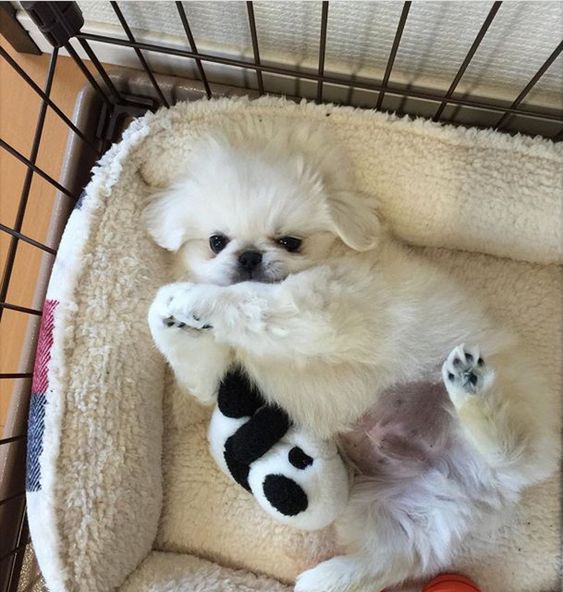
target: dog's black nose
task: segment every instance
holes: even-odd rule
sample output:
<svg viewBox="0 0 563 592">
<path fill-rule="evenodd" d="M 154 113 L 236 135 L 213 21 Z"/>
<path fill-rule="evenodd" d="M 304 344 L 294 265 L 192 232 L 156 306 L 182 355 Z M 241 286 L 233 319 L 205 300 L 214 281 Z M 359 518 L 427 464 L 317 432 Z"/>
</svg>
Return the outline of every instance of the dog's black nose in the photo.
<svg viewBox="0 0 563 592">
<path fill-rule="evenodd" d="M 244 252 L 239 256 L 238 260 L 240 265 L 245 271 L 250 272 L 254 270 L 262 261 L 262 255 L 260 252 L 254 251 L 249 250 Z"/>
</svg>

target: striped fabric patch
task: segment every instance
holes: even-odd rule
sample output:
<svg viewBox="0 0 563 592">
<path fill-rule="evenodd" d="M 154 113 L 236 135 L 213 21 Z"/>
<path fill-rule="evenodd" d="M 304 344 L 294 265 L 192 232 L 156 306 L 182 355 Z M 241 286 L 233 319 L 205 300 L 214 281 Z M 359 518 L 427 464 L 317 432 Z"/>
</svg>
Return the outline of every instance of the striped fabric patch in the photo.
<svg viewBox="0 0 563 592">
<path fill-rule="evenodd" d="M 43 441 L 45 410 L 47 398 L 46 396 L 49 384 L 48 375 L 48 367 L 51 357 L 51 351 L 53 343 L 54 315 L 58 302 L 54 300 L 46 300 L 44 304 L 38 343 L 36 354 L 28 425 L 27 448 L 27 472 L 26 487 L 27 491 L 37 491 L 41 489 L 39 459 L 43 449 Z"/>
<path fill-rule="evenodd" d="M 38 343 L 36 352 L 32 390 L 32 394 L 46 393 L 48 386 L 48 366 L 51 356 L 51 350 L 53 343 L 54 312 L 58 304 L 56 300 L 46 300 L 44 304 Z"/>
<path fill-rule="evenodd" d="M 27 459 L 26 490 L 30 492 L 41 490 L 40 475 L 40 468 L 39 459 L 43 449 L 42 441 L 43 437 L 46 400 L 46 395 L 44 394 L 33 394 L 30 403 L 30 409 L 28 425 L 27 448 Z"/>
</svg>

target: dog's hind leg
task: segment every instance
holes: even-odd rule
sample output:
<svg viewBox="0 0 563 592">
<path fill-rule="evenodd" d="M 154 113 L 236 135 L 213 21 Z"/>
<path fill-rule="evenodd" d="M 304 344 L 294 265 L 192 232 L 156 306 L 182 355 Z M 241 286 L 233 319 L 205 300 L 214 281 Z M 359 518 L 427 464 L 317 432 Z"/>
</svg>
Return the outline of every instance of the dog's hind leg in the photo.
<svg viewBox="0 0 563 592">
<path fill-rule="evenodd" d="M 510 427 L 508 411 L 508 401 L 501 398 L 500 386 L 494 371 L 481 355 L 478 347 L 469 347 L 462 344 L 452 350 L 442 367 L 442 375 L 445 386 L 455 409 L 465 436 L 492 468 L 500 467 L 510 461 L 510 456 L 517 455 L 519 446 L 517 433 Z"/>
</svg>

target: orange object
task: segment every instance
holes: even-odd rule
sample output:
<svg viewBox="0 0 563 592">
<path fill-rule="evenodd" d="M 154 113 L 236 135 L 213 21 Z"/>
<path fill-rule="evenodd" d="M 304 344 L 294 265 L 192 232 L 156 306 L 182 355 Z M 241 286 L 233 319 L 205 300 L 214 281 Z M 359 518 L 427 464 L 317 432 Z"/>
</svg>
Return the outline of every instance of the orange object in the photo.
<svg viewBox="0 0 563 592">
<path fill-rule="evenodd" d="M 455 574 L 444 574 L 435 578 L 423 588 L 423 592 L 481 592 L 474 582 L 463 576 Z"/>
</svg>

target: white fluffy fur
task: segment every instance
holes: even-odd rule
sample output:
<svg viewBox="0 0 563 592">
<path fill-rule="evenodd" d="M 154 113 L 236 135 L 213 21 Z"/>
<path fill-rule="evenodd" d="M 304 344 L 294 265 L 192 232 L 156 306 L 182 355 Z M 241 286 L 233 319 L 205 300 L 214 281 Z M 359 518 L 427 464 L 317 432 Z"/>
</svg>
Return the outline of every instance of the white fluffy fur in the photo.
<svg viewBox="0 0 563 592">
<path fill-rule="evenodd" d="M 231 134 L 210 136 L 195 148 L 191 169 L 168 190 L 155 197 L 145 212 L 149 230 L 158 244 L 178 253 L 177 282 L 159 290 L 148 317 L 155 342 L 172 366 L 180 383 L 205 403 L 213 402 L 212 386 L 234 359 L 242 364 L 268 398 L 284 407 L 293 419 L 325 438 L 347 431 L 378 402 L 383 392 L 400 384 L 439 380 L 442 366 L 451 402 L 451 428 L 456 438 L 439 463 L 408 482 L 408 489 L 372 478 L 360 478 L 339 529 L 350 554 L 327 561 L 300 576 L 296 588 L 300 592 L 334 592 L 374 590 L 433 573 L 448 565 L 463 537 L 517 498 L 524 487 L 547 477 L 554 469 L 557 457 L 555 419 L 549 411 L 542 380 L 521 343 L 490 320 L 472 296 L 459 289 L 451 279 L 395 241 L 379 224 L 374 203 L 356 193 L 356 183 L 334 141 L 312 128 L 281 124 L 237 129 Z M 483 379 L 472 394 L 447 379 L 453 368 L 452 351 L 463 343 L 478 349 L 458 350 L 460 357 L 471 351 L 485 360 Z M 247 247 L 263 252 L 265 282 L 236 282 L 236 256 Z M 304 239 L 301 253 L 293 254 L 281 250 L 274 240 L 286 234 Z M 208 247 L 208 237 L 219 232 L 231 239 L 226 249 L 215 256 Z M 164 320 L 171 316 L 186 324 L 186 328 L 167 327 Z"/>
</svg>

